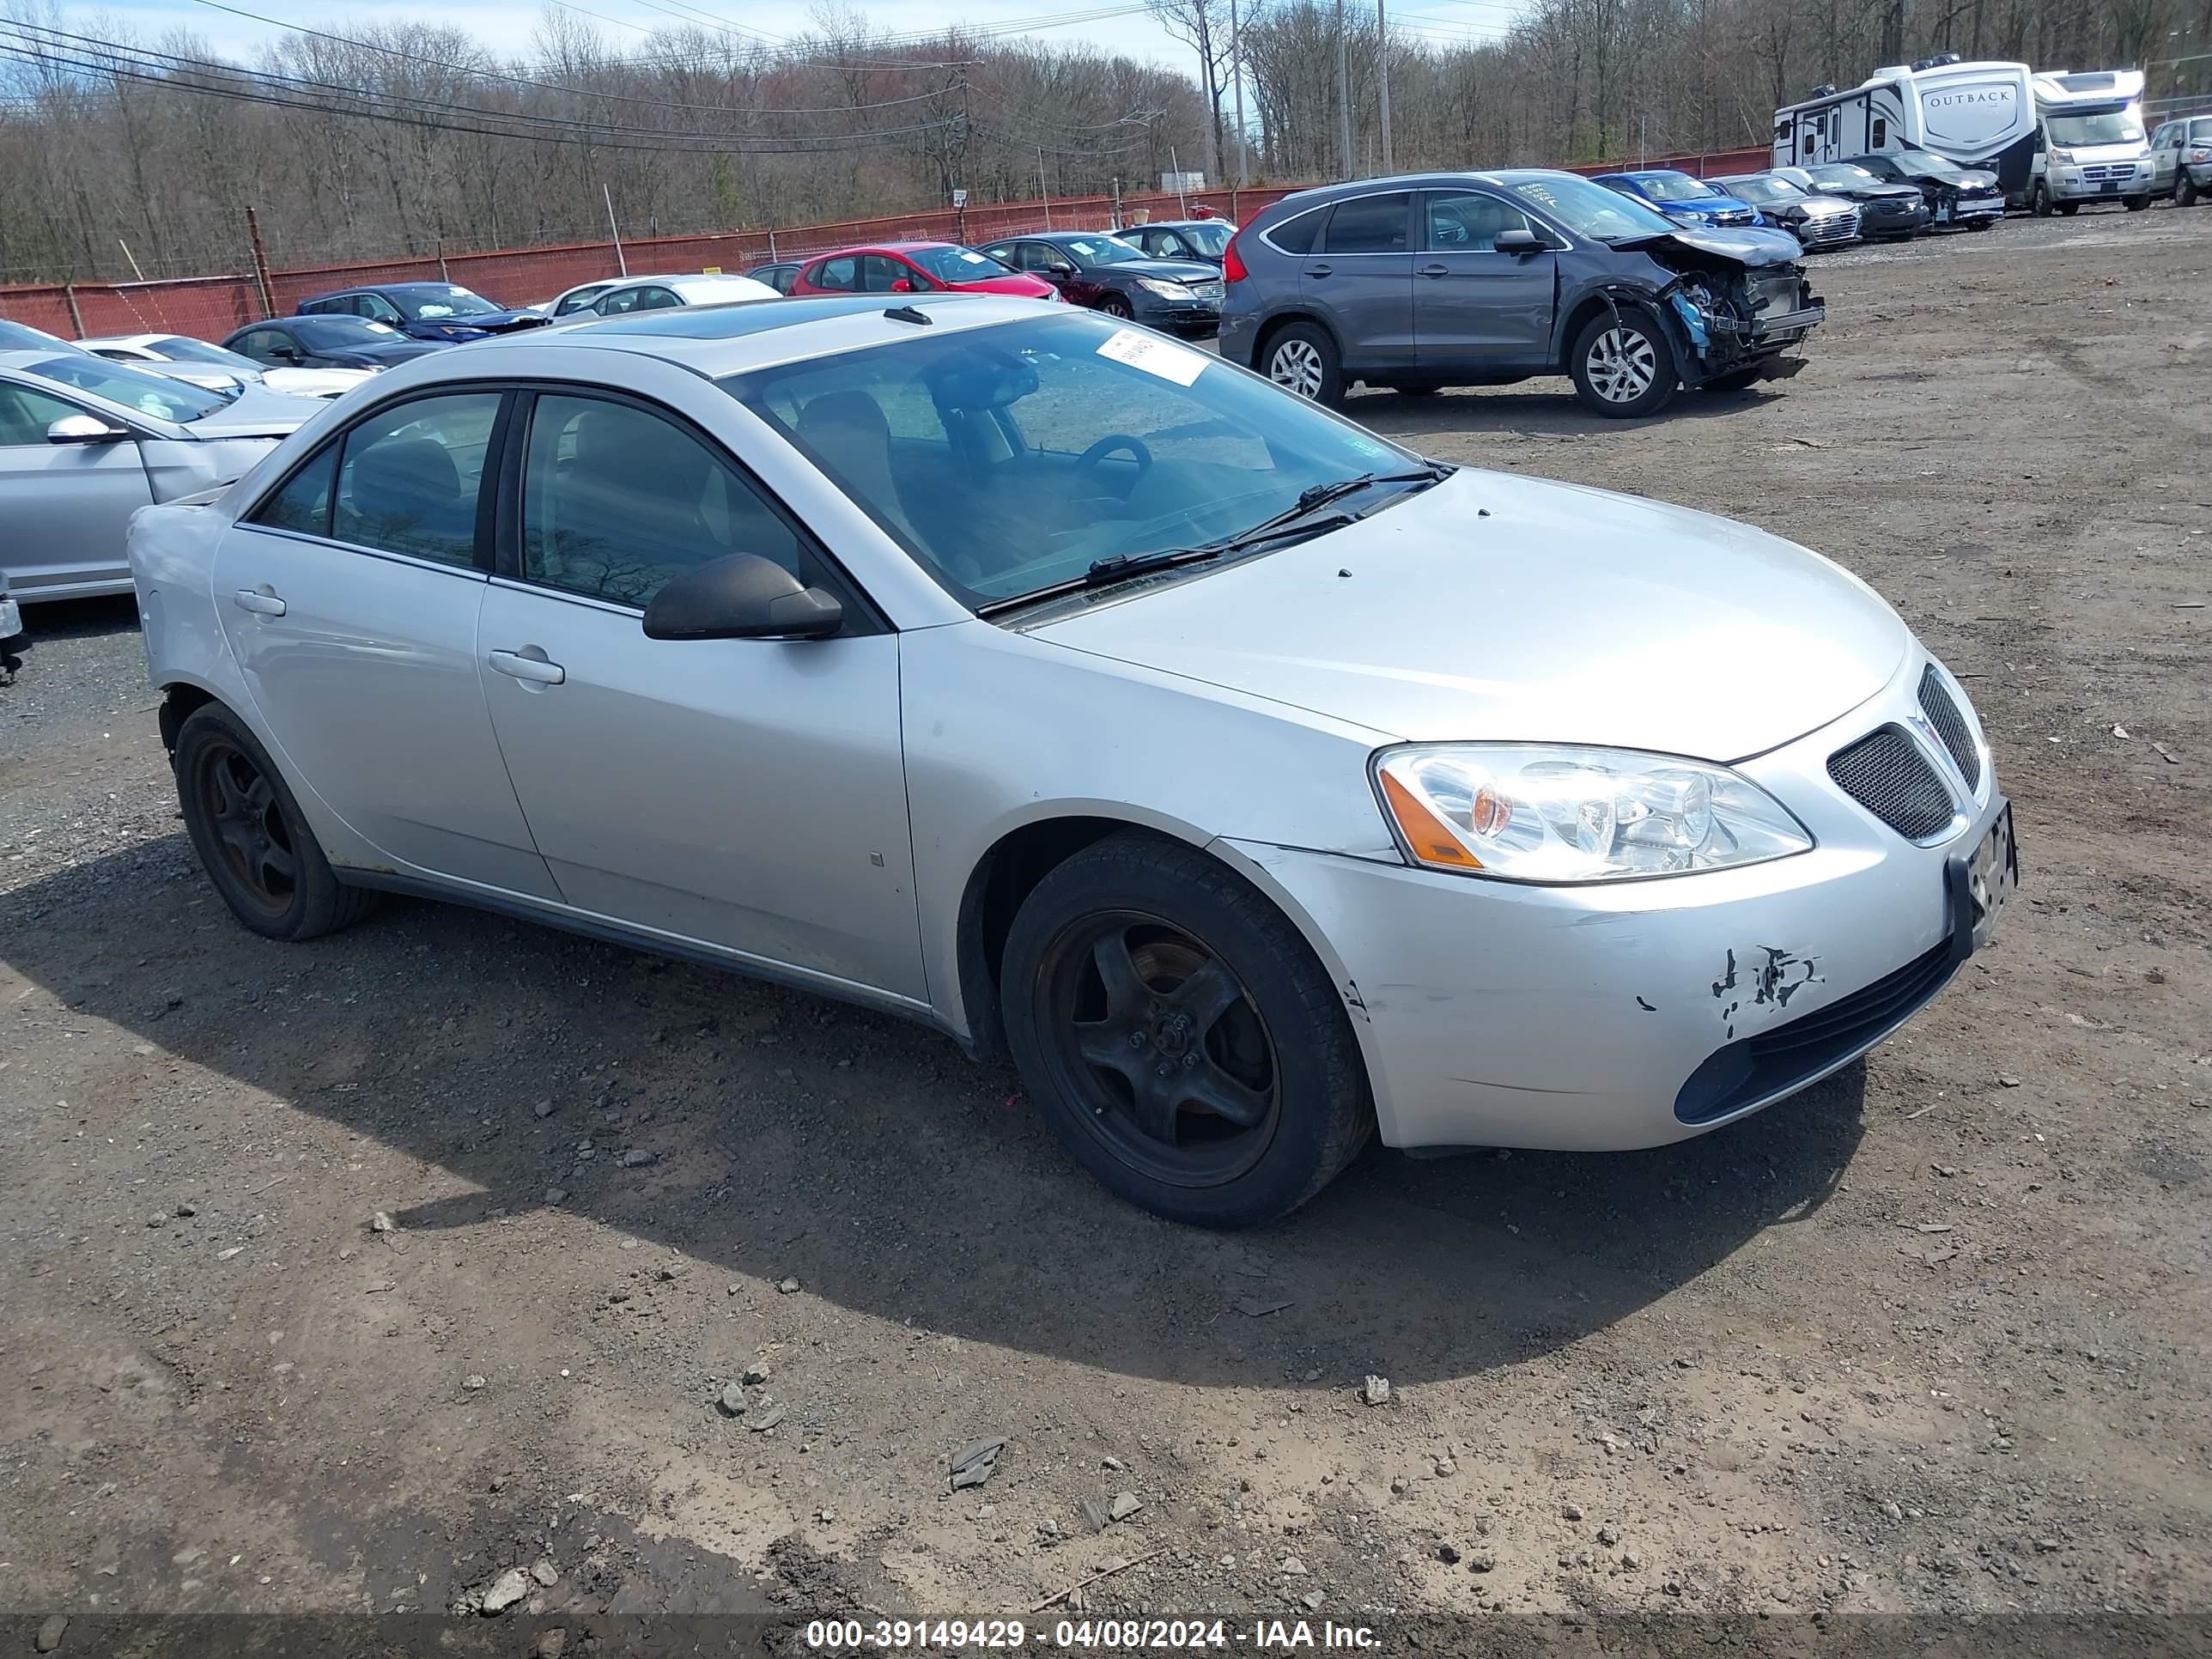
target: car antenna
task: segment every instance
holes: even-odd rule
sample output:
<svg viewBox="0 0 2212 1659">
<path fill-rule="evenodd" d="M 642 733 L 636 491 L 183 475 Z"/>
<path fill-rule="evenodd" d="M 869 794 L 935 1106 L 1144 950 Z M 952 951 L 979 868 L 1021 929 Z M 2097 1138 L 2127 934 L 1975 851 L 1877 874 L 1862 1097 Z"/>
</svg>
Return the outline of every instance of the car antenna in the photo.
<svg viewBox="0 0 2212 1659">
<path fill-rule="evenodd" d="M 911 305 L 903 305 L 885 309 L 883 314 L 887 319 L 922 325 L 930 325 L 933 320 L 928 314 Z"/>
</svg>

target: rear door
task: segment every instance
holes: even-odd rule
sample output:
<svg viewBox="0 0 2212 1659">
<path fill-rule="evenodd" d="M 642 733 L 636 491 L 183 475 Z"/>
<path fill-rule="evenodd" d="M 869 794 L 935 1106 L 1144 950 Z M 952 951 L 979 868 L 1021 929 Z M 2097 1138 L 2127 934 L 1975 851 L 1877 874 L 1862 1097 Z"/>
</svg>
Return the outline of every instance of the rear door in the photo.
<svg viewBox="0 0 2212 1659">
<path fill-rule="evenodd" d="M 225 535 L 215 563 L 215 601 L 254 703 L 289 768 L 356 833 L 401 866 L 536 898 L 557 896 L 550 876 L 534 848 L 493 737 L 477 662 L 477 632 L 489 567 L 489 505 L 481 489 L 505 401 L 499 390 L 461 390 L 410 398 L 369 413 L 316 453 Z"/>
<path fill-rule="evenodd" d="M 1427 191 L 1423 196 L 1421 255 L 1414 269 L 1413 301 L 1418 357 L 1421 367 L 1447 373 L 1455 369 L 1505 370 L 1543 365 L 1549 358 L 1556 285 L 1557 253 L 1549 250 L 1521 255 L 1498 251 L 1496 237 L 1513 230 L 1545 234 L 1519 210 L 1491 191 L 1467 189 Z"/>
<path fill-rule="evenodd" d="M 1315 252 L 1302 261 L 1301 290 L 1308 303 L 1323 314 L 1341 342 L 1347 367 L 1383 368 L 1413 365 L 1416 351 L 1413 318 L 1413 191 L 1393 191 L 1348 198 L 1334 204 Z"/>
<path fill-rule="evenodd" d="M 582 910 L 774 964 L 918 1000 L 924 997 L 899 718 L 898 635 L 871 623 L 868 609 L 803 530 L 703 428 L 662 405 L 617 393 L 547 388 L 537 393 L 514 449 L 521 470 L 503 538 L 509 571 L 490 585 L 480 637 L 484 688 L 506 766 L 565 901 Z M 654 641 L 642 633 L 641 611 L 661 585 L 705 563 L 741 551 L 768 558 L 846 599 L 848 631 L 827 641 Z M 702 407 L 726 399 L 702 386 L 684 390 Z"/>
<path fill-rule="evenodd" d="M 113 417 L 15 381 L 0 380 L 0 566 L 16 599 L 25 601 L 120 589 L 131 581 L 123 547 L 131 514 L 152 501 L 150 487 L 138 445 L 130 439 L 99 443 L 53 444 L 46 437 L 48 427 L 66 416 L 88 415 L 112 425 Z"/>
</svg>

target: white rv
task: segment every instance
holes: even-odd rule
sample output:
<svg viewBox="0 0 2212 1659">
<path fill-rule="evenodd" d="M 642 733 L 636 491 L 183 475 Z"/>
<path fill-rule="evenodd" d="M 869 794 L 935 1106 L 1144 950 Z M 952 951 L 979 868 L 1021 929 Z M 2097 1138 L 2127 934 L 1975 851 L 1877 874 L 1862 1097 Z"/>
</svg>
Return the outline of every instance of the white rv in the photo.
<svg viewBox="0 0 2212 1659">
<path fill-rule="evenodd" d="M 2038 73 L 2032 79 L 2039 123 L 2031 177 L 2026 198 L 2037 214 L 2074 213 L 2083 201 L 2118 199 L 2131 211 L 2148 207 L 2155 185 L 2155 167 L 2140 114 L 2145 77 L 2141 70 Z"/>
<path fill-rule="evenodd" d="M 1924 149 L 1944 156 L 1961 167 L 1992 171 L 2008 198 L 2026 199 L 2030 190 L 2038 125 L 2028 66 L 2016 63 L 1960 61 L 1956 54 L 1942 54 L 1911 64 L 1881 69 L 1855 89 L 1819 88 L 1808 101 L 1775 112 L 1772 165 L 1805 167 L 1868 155 Z"/>
</svg>

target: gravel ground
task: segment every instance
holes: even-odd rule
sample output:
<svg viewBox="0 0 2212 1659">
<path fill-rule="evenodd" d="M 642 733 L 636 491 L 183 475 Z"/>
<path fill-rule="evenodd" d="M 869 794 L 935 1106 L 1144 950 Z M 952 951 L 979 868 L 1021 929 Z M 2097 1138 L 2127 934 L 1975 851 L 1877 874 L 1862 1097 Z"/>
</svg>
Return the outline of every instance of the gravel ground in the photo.
<svg viewBox="0 0 2212 1659">
<path fill-rule="evenodd" d="M 178 821 L 127 605 L 40 611 L 33 660 L 0 714 L 0 1646 L 55 1613 L 253 1613 L 476 1612 L 584 1636 L 631 1611 L 1018 1613 L 1121 1561 L 1053 1610 L 1382 1620 L 1480 1613 L 1733 1614 L 2199 1614 L 2208 1607 L 2208 975 L 2207 352 L 2212 212 L 2046 221 L 1818 261 L 1832 315 L 1796 380 L 1625 427 L 1584 417 L 1559 382 L 1424 399 L 1356 396 L 1357 416 L 1449 459 L 1647 493 L 1747 519 L 1836 556 L 1887 594 L 1974 692 L 2019 813 L 2026 884 L 1996 943 L 1899 1038 L 1823 1086 L 1727 1131 L 1660 1152 L 1601 1157 L 1500 1153 L 1419 1164 L 1377 1150 L 1288 1224 L 1233 1238 L 1180 1231 L 1115 1205 L 1063 1161 L 1002 1071 L 970 1066 L 945 1041 L 868 1014 L 450 908 L 396 902 L 358 930 L 305 947 L 267 945 L 234 926 L 197 870 Z M 988 1484 L 951 1492 L 947 1462 L 970 1442 L 1006 1441 Z"/>
</svg>

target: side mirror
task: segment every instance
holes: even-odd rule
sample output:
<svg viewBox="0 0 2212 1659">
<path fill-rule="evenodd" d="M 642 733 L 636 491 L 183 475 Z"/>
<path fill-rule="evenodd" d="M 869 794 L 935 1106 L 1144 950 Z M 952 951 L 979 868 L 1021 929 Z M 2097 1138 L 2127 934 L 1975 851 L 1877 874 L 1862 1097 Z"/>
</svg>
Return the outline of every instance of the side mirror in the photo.
<svg viewBox="0 0 2212 1659">
<path fill-rule="evenodd" d="M 843 622 L 840 601 L 822 589 L 805 587 L 781 565 L 755 555 L 736 554 L 709 562 L 660 588 L 647 605 L 643 620 L 643 633 L 655 640 L 778 639 L 822 639 L 839 632 Z"/>
<path fill-rule="evenodd" d="M 890 286 L 890 291 L 896 294 L 908 294 L 915 291 L 915 284 L 908 278 L 898 278 L 894 281 Z"/>
<path fill-rule="evenodd" d="M 1057 260 L 1048 263 L 1044 269 L 1048 275 L 1063 278 L 1073 276 L 1076 273 L 1076 268 L 1072 263 Z"/>
<path fill-rule="evenodd" d="M 88 414 L 74 414 L 55 420 L 46 429 L 46 441 L 54 445 L 92 445 L 128 441 L 133 435 L 128 428 Z"/>
<path fill-rule="evenodd" d="M 267 348 L 270 356 L 281 363 L 295 364 L 302 360 L 303 353 L 297 345 L 287 343 L 278 343 Z"/>
<path fill-rule="evenodd" d="M 1547 250 L 1550 245 L 1547 240 L 1531 230 L 1522 228 L 1503 231 L 1496 236 L 1492 245 L 1495 250 L 1515 255 L 1528 255 Z"/>
</svg>

